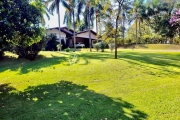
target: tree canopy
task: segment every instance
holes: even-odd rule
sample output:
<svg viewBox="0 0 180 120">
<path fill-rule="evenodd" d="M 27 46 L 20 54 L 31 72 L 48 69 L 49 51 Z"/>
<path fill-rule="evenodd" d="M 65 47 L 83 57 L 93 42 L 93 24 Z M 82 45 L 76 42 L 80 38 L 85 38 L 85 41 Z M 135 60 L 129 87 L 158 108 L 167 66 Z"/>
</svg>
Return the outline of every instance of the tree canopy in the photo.
<svg viewBox="0 0 180 120">
<path fill-rule="evenodd" d="M 43 17 L 44 9 L 42 4 L 40 1 L 36 1 L 22 0 L 1 0 L 0 3 L 0 48 L 1 50 L 10 47 L 18 46 L 21 47 L 27 47 L 32 45 L 33 44 L 39 42 L 42 38 L 43 33 L 44 35 L 44 30 L 41 24 L 41 18 Z"/>
</svg>

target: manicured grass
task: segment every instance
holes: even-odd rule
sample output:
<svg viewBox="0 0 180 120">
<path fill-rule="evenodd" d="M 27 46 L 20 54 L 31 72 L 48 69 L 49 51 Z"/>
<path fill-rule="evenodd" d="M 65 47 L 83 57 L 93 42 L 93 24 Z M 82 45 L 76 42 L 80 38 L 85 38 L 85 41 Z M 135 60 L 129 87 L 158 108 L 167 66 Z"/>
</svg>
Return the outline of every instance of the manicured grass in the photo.
<svg viewBox="0 0 180 120">
<path fill-rule="evenodd" d="M 103 52 L 94 52 L 90 53 L 85 50 L 76 52 L 41 52 L 36 61 L 30 61 L 22 59 L 16 59 L 11 54 L 7 53 L 5 54 L 12 57 L 7 57 L 0 62 L 0 109 L 0 119 L 13 120 L 29 120 L 34 119 L 39 120 L 62 119 L 67 120 L 71 119 L 76 120 L 84 119 L 91 120 L 103 120 L 107 118 L 109 120 L 117 119 L 128 120 L 138 120 L 142 119 L 157 120 L 176 120 L 180 119 L 180 71 L 180 52 L 157 51 L 139 50 L 120 50 L 118 52 L 118 60 L 113 59 L 113 54 L 109 51 Z"/>
<path fill-rule="evenodd" d="M 165 50 L 178 51 L 176 50 L 180 51 L 180 45 L 170 44 L 137 44 L 139 45 L 134 46 L 136 45 L 128 46 L 127 45 L 126 49 L 137 49 L 152 50 Z"/>
<path fill-rule="evenodd" d="M 146 49 L 159 50 L 180 50 L 180 45 L 170 44 L 143 44 L 145 45 L 141 44 L 143 45 L 138 45 L 137 48 L 139 49 L 143 49 L 141 48 Z"/>
</svg>

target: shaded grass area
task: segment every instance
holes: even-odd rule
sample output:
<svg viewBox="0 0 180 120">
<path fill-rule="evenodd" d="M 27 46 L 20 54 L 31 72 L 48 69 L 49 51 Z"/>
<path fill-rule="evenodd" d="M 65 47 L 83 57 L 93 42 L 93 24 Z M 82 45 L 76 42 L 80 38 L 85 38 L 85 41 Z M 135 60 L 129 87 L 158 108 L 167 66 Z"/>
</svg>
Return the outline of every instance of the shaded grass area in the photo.
<svg viewBox="0 0 180 120">
<path fill-rule="evenodd" d="M 22 59 L 18 60 L 8 57 L 1 61 L 0 62 L 0 84 L 1 82 L 0 91 L 0 106 L 2 109 L 2 113 L 0 112 L 1 119 L 79 119 L 123 119 L 148 119 L 152 120 L 157 119 L 169 120 L 180 119 L 180 96 L 180 52 L 157 51 L 125 50 L 120 49 L 118 52 L 118 60 L 113 59 L 114 55 L 109 51 L 103 52 L 93 52 L 91 53 L 84 51 L 66 53 L 68 52 L 41 52 L 40 55 L 36 61 L 27 61 Z"/>
<path fill-rule="evenodd" d="M 35 61 L 31 61 L 24 59 L 16 59 L 12 57 L 7 56 L 1 61 L 3 62 L 0 62 L 1 67 L 0 72 L 2 72 L 6 70 L 15 71 L 19 71 L 19 74 L 25 74 L 31 71 L 38 71 L 39 69 L 48 67 L 53 65 L 58 64 L 64 61 L 65 60 L 66 60 L 65 56 L 57 56 L 60 53 L 56 53 L 57 55 L 49 54 L 49 56 L 48 57 L 43 55 L 43 54 L 38 56 L 36 60 Z"/>
<path fill-rule="evenodd" d="M 40 120 L 45 119 L 43 120 L 56 119 L 78 119 L 76 120 L 83 119 L 90 119 L 88 120 L 97 119 L 106 119 L 104 118 L 113 119 L 120 119 L 131 120 L 138 119 L 138 120 L 146 118 L 147 115 L 141 111 L 135 110 L 133 105 L 125 101 L 120 98 L 114 100 L 102 94 L 99 94 L 91 90 L 87 90 L 87 86 L 74 84 L 71 82 L 65 81 L 61 81 L 54 84 L 45 85 L 33 86 L 28 87 L 24 92 L 12 93 L 8 93 L 3 91 L 3 94 L 1 94 L 1 105 L 0 103 L 1 108 L 0 119 L 19 119 L 24 120 L 24 119 L 28 120 L 33 119 Z M 5 87 L 9 90 L 13 89 L 9 86 L 1 85 L 0 88 Z M 129 114 L 124 109 L 131 111 Z"/>
</svg>

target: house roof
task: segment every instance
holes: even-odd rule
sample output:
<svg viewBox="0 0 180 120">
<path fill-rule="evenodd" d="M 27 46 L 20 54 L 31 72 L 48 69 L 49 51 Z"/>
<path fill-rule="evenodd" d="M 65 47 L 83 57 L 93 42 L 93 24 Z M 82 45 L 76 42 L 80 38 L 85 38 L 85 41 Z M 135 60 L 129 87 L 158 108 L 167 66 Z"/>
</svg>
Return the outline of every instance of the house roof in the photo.
<svg viewBox="0 0 180 120">
<path fill-rule="evenodd" d="M 81 31 L 75 34 L 79 34 L 89 32 L 89 30 L 84 30 L 86 31 Z M 92 34 L 97 35 L 97 33 L 92 30 L 91 29 L 91 33 L 94 33 Z"/>
<path fill-rule="evenodd" d="M 61 27 L 60 30 L 61 31 L 69 35 L 73 35 L 73 30 L 66 27 Z M 59 30 L 59 27 L 55 27 L 47 29 L 48 30 L 56 29 Z"/>
<path fill-rule="evenodd" d="M 61 27 L 60 30 L 66 34 L 73 36 L 73 33 L 75 31 L 66 27 Z M 89 32 L 89 30 L 84 30 L 86 31 L 75 32 L 76 35 L 83 33 Z M 59 30 L 59 27 L 55 27 L 47 29 L 48 30 L 56 29 Z M 91 34 L 92 32 L 94 35 L 98 35 L 97 34 L 95 31 L 91 30 Z"/>
</svg>

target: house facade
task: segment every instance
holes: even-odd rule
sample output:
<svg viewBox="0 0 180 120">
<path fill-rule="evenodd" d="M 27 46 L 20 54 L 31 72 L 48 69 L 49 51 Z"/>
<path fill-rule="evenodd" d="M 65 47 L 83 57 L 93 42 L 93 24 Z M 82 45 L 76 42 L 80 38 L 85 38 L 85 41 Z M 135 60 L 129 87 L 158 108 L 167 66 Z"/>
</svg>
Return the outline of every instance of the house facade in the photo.
<svg viewBox="0 0 180 120">
<path fill-rule="evenodd" d="M 85 46 L 86 48 L 90 47 L 89 44 L 89 32 L 87 29 L 86 31 L 82 31 L 77 33 L 76 36 L 76 41 L 77 43 L 81 43 L 85 44 Z M 96 31 L 95 33 L 92 29 L 90 32 L 91 32 L 91 47 L 94 40 L 97 40 L 97 36 Z"/>
<path fill-rule="evenodd" d="M 59 34 L 60 32 L 61 38 L 61 43 L 62 43 L 64 47 L 72 47 L 74 46 L 73 31 L 74 30 L 69 29 L 66 27 L 62 27 L 59 32 L 59 29 L 60 28 L 56 27 L 54 28 L 47 29 L 47 35 L 51 34 L 55 34 L 57 36 L 57 40 L 59 43 Z M 87 49 L 90 45 L 89 44 L 89 32 L 87 29 L 86 31 L 76 32 L 75 34 L 76 40 L 76 44 L 79 43 L 80 43 L 84 44 Z M 93 40 L 97 40 L 97 36 L 96 31 L 95 33 L 92 29 L 91 32 L 91 45 L 92 47 Z"/>
<path fill-rule="evenodd" d="M 60 31 L 59 28 L 60 27 L 53 27 L 55 28 L 50 28 L 46 30 L 47 35 L 53 34 L 57 36 L 57 40 L 55 41 L 60 42 L 60 35 L 61 37 L 61 43 L 63 46 L 63 48 L 69 47 L 73 46 L 73 45 L 72 41 L 67 41 L 67 39 L 72 37 L 73 35 L 73 31 L 68 29 L 67 27 L 61 27 Z"/>
</svg>

